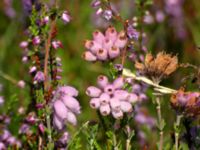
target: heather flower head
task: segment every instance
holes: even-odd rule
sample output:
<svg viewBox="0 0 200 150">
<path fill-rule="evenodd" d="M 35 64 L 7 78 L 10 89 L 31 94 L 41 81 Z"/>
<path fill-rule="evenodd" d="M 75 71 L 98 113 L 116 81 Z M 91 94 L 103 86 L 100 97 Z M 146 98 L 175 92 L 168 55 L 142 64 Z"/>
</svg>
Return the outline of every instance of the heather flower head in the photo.
<svg viewBox="0 0 200 150">
<path fill-rule="evenodd" d="M 125 46 L 127 42 L 127 38 L 124 31 L 122 31 L 118 33 L 114 27 L 109 27 L 105 32 L 105 34 L 97 30 L 94 32 L 93 33 L 93 39 L 91 40 L 86 40 L 85 43 L 85 48 L 88 50 L 83 54 L 83 58 L 88 61 L 95 61 L 99 60 L 100 61 L 106 61 L 110 59 L 114 59 L 120 56 L 121 52 L 121 51 Z"/>
<path fill-rule="evenodd" d="M 115 119 L 119 119 L 123 118 L 123 114 L 132 112 L 133 108 L 132 104 L 136 103 L 138 101 L 138 97 L 134 93 L 130 93 L 123 89 L 124 83 L 125 85 L 125 80 L 123 77 L 119 77 L 115 79 L 112 83 L 109 82 L 107 77 L 102 75 L 100 75 L 97 80 L 97 87 L 93 86 L 88 87 L 86 91 L 86 93 L 90 98 L 91 96 L 90 104 L 91 108 L 96 109 L 100 111 L 101 115 L 106 116 L 111 114 Z"/>
<path fill-rule="evenodd" d="M 155 58 L 150 54 L 147 54 L 145 58 L 144 64 L 137 62 L 136 62 L 135 66 L 139 71 L 143 73 L 147 76 L 151 78 L 153 80 L 157 82 L 161 82 L 160 81 L 163 77 L 167 77 L 168 76 L 176 70 L 178 66 L 178 61 L 177 56 L 173 56 L 169 54 L 163 53 L 165 52 L 159 52 Z"/>
<path fill-rule="evenodd" d="M 73 87 L 69 86 L 59 86 L 54 93 L 54 97 L 53 108 L 54 112 L 53 123 L 55 128 L 59 130 L 61 130 L 65 127 L 65 123 L 68 122 L 72 124 L 72 125 L 76 125 L 77 123 L 76 115 L 80 113 L 80 105 L 78 101 L 75 97 L 79 96 L 78 95 L 78 91 Z"/>
<path fill-rule="evenodd" d="M 200 93 L 198 92 L 185 92 L 184 89 L 180 89 L 179 91 L 171 96 L 171 104 L 172 106 L 177 112 L 182 113 L 186 116 L 193 117 L 197 117 L 200 113 L 200 108 L 199 110 L 200 102 Z"/>
</svg>

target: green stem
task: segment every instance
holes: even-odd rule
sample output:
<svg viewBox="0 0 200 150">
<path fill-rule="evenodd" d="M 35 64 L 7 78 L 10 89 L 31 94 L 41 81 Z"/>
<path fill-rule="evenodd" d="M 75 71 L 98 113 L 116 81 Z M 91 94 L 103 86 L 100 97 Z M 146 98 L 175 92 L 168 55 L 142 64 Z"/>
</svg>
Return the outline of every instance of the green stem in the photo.
<svg viewBox="0 0 200 150">
<path fill-rule="evenodd" d="M 182 116 L 183 115 L 177 115 L 175 126 L 175 149 L 178 150 L 179 144 L 178 146 L 179 138 L 179 129 L 180 123 Z"/>
<path fill-rule="evenodd" d="M 1 71 L 0 72 L 0 76 L 5 79 L 9 81 L 14 84 L 17 84 L 17 81 L 10 76 L 6 74 Z"/>
<path fill-rule="evenodd" d="M 161 97 L 159 96 L 162 96 L 158 93 L 154 93 L 154 94 L 156 97 L 156 102 L 157 106 L 156 107 L 158 119 L 158 127 L 160 131 L 160 135 L 159 146 L 159 150 L 162 150 L 163 148 L 163 133 L 164 123 L 162 118 L 161 109 Z"/>
</svg>

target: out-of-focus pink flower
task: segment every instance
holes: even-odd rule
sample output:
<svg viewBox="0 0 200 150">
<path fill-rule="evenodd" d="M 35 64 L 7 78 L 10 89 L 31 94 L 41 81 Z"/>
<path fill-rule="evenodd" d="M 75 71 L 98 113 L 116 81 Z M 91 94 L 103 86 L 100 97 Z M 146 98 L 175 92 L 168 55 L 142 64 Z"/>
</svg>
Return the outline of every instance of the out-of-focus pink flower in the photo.
<svg viewBox="0 0 200 150">
<path fill-rule="evenodd" d="M 26 83 L 22 80 L 20 80 L 19 82 L 18 80 L 17 86 L 23 89 L 25 87 Z"/>
<path fill-rule="evenodd" d="M 39 82 L 39 83 L 44 81 L 45 80 L 44 73 L 42 71 L 38 71 L 35 76 L 34 79 L 34 81 Z"/>
<path fill-rule="evenodd" d="M 71 17 L 68 11 L 65 11 L 63 12 L 61 17 L 64 23 L 69 23 L 71 21 Z"/>
</svg>

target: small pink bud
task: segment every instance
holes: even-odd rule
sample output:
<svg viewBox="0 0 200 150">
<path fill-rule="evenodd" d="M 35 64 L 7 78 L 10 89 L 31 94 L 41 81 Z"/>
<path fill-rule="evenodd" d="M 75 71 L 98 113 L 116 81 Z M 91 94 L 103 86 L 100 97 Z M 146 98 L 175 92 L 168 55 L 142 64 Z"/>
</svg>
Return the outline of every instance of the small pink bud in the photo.
<svg viewBox="0 0 200 150">
<path fill-rule="evenodd" d="M 99 32 L 101 31 L 95 30 L 97 31 L 93 32 L 93 37 L 94 41 L 100 44 L 103 44 L 103 42 L 105 38 L 103 34 L 104 33 Z"/>
<path fill-rule="evenodd" d="M 109 104 L 105 104 L 107 105 L 101 105 L 100 108 L 100 113 L 104 116 L 106 116 L 110 114 L 111 110 Z"/>
<path fill-rule="evenodd" d="M 104 91 L 105 92 L 109 94 L 110 95 L 112 95 L 113 94 L 115 90 L 113 85 L 111 84 L 107 84 L 109 85 L 105 86 Z"/>
<path fill-rule="evenodd" d="M 132 110 L 132 106 L 129 102 L 123 101 L 119 102 L 121 103 L 121 110 L 124 112 L 131 112 Z"/>
<path fill-rule="evenodd" d="M 61 42 L 62 41 L 57 41 L 59 40 L 55 41 L 52 41 L 52 46 L 54 49 L 63 48 L 63 46 Z"/>
<path fill-rule="evenodd" d="M 33 38 L 32 41 L 33 45 L 39 45 L 41 41 L 39 36 L 37 36 Z"/>
<path fill-rule="evenodd" d="M 132 93 L 130 93 L 128 97 L 128 101 L 133 104 L 137 102 L 138 100 L 138 96 L 136 94 Z"/>
<path fill-rule="evenodd" d="M 109 81 L 108 83 L 108 78 L 106 76 L 102 75 L 100 75 L 99 77 L 98 75 L 97 83 L 100 88 L 104 88 L 107 84 L 108 86 Z"/>
<path fill-rule="evenodd" d="M 65 24 L 70 22 L 71 21 L 71 17 L 68 11 L 65 11 L 63 12 L 61 17 L 63 21 Z"/>
<path fill-rule="evenodd" d="M 46 24 L 49 22 L 49 16 L 45 16 L 43 20 L 43 23 Z"/>
<path fill-rule="evenodd" d="M 100 105 L 100 99 L 98 98 L 92 98 L 90 101 L 90 107 L 94 109 L 98 109 Z"/>
<path fill-rule="evenodd" d="M 86 93 L 88 96 L 93 97 L 99 97 L 102 92 L 100 89 L 94 86 L 91 86 L 87 88 Z"/>
<path fill-rule="evenodd" d="M 120 48 L 124 48 L 127 42 L 127 38 L 125 32 L 123 31 L 121 31 L 118 35 L 116 40 L 114 44 L 115 46 Z"/>
<path fill-rule="evenodd" d="M 111 39 L 107 38 L 105 38 L 103 44 L 103 48 L 108 49 L 110 49 L 113 45 L 113 41 Z"/>
<path fill-rule="evenodd" d="M 28 58 L 29 57 L 26 56 L 22 57 L 22 61 L 23 63 L 27 63 L 28 62 Z"/>
<path fill-rule="evenodd" d="M 23 89 L 25 86 L 25 82 L 22 80 L 20 80 L 17 84 L 17 86 Z"/>
<path fill-rule="evenodd" d="M 58 87 L 57 92 L 61 94 L 62 95 L 66 95 L 70 96 L 77 97 L 79 92 L 73 87 L 71 86 L 65 86 L 67 85 Z"/>
<path fill-rule="evenodd" d="M 91 53 L 90 51 L 85 51 L 87 52 L 84 52 L 82 56 L 84 60 L 85 59 L 87 61 L 88 61 L 92 62 L 97 60 L 96 56 Z"/>
<path fill-rule="evenodd" d="M 53 117 L 53 124 L 56 129 L 61 130 L 63 129 L 65 124 L 64 123 L 60 118 L 55 115 Z"/>
<path fill-rule="evenodd" d="M 29 69 L 29 73 L 32 73 L 36 71 L 37 70 L 36 66 L 34 66 Z"/>
<path fill-rule="evenodd" d="M 96 11 L 96 15 L 99 15 L 103 13 L 103 9 L 101 8 L 100 8 Z"/>
<path fill-rule="evenodd" d="M 90 49 L 91 52 L 96 55 L 98 53 L 99 49 L 102 49 L 102 44 L 97 43 L 99 42 L 93 41 L 92 40 L 92 45 Z"/>
<path fill-rule="evenodd" d="M 84 44 L 85 48 L 88 48 L 86 49 L 90 50 L 94 43 L 92 42 L 94 41 L 89 40 L 85 40 Z"/>
<path fill-rule="evenodd" d="M 114 93 L 114 97 L 119 98 L 117 99 L 124 101 L 125 99 L 126 101 L 129 95 L 129 93 L 127 91 L 123 90 L 116 90 Z"/>
<path fill-rule="evenodd" d="M 45 80 L 44 73 L 42 71 L 38 71 L 35 76 L 34 79 L 34 81 L 41 82 L 43 82 Z"/>
<path fill-rule="evenodd" d="M 66 95 L 65 95 L 62 100 L 66 107 L 72 111 L 73 112 L 77 114 L 81 113 L 80 112 L 80 105 L 78 101 L 78 100 L 73 97 Z"/>
<path fill-rule="evenodd" d="M 24 49 L 28 47 L 28 42 L 26 41 L 22 41 L 20 44 L 20 48 Z"/>
<path fill-rule="evenodd" d="M 111 98 L 110 101 L 110 105 L 112 109 L 116 110 L 120 110 L 121 106 L 121 104 L 119 100 L 120 99 L 118 99 L 114 97 L 115 98 Z"/>
<path fill-rule="evenodd" d="M 108 58 L 108 54 L 107 50 L 103 49 L 99 49 L 97 52 L 97 58 L 102 61 L 104 61 Z"/>
<path fill-rule="evenodd" d="M 112 113 L 113 117 L 116 119 L 122 119 L 123 117 L 123 112 L 120 110 L 116 110 L 118 111 L 113 110 Z"/>
<path fill-rule="evenodd" d="M 70 111 L 68 111 L 66 120 L 68 120 L 66 121 L 72 124 L 72 125 L 76 125 L 77 124 L 77 120 L 75 114 Z"/>
<path fill-rule="evenodd" d="M 119 56 L 120 54 L 120 49 L 117 47 L 114 46 L 112 47 L 108 50 L 109 57 L 112 59 L 113 59 Z"/>
<path fill-rule="evenodd" d="M 117 32 L 115 28 L 116 27 L 112 27 L 112 26 L 108 28 L 105 33 L 106 38 L 110 39 L 113 43 L 117 38 Z"/>
<path fill-rule="evenodd" d="M 38 126 L 39 129 L 42 134 L 44 134 L 45 130 L 45 127 L 41 122 Z"/>
<path fill-rule="evenodd" d="M 63 120 L 64 119 L 67 117 L 67 108 L 66 108 L 64 103 L 62 101 L 58 100 L 56 100 L 53 105 L 54 110 L 56 115 L 61 119 Z"/>
<path fill-rule="evenodd" d="M 110 99 L 110 98 L 109 94 L 105 93 L 103 93 L 101 94 L 99 100 L 100 98 L 100 103 L 101 105 L 105 105 L 109 103 Z"/>
<path fill-rule="evenodd" d="M 118 78 L 114 80 L 113 85 L 115 88 L 115 89 L 119 89 L 123 88 L 123 87 L 125 83 L 125 81 L 123 77 L 118 77 Z"/>
</svg>

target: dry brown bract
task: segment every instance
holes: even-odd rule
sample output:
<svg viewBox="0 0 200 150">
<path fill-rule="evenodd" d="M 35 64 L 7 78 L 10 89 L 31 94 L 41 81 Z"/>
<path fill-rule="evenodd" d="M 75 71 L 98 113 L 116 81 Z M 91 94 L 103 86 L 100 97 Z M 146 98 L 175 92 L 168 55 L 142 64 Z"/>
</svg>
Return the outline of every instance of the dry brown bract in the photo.
<svg viewBox="0 0 200 150">
<path fill-rule="evenodd" d="M 166 77 L 176 70 L 178 66 L 178 60 L 177 56 L 173 56 L 169 54 L 163 53 L 165 52 L 159 52 L 155 58 L 149 53 L 146 55 L 144 64 L 142 63 L 136 62 L 135 65 L 136 68 L 154 81 L 154 82 L 158 83 L 160 82 L 162 78 Z"/>
</svg>

